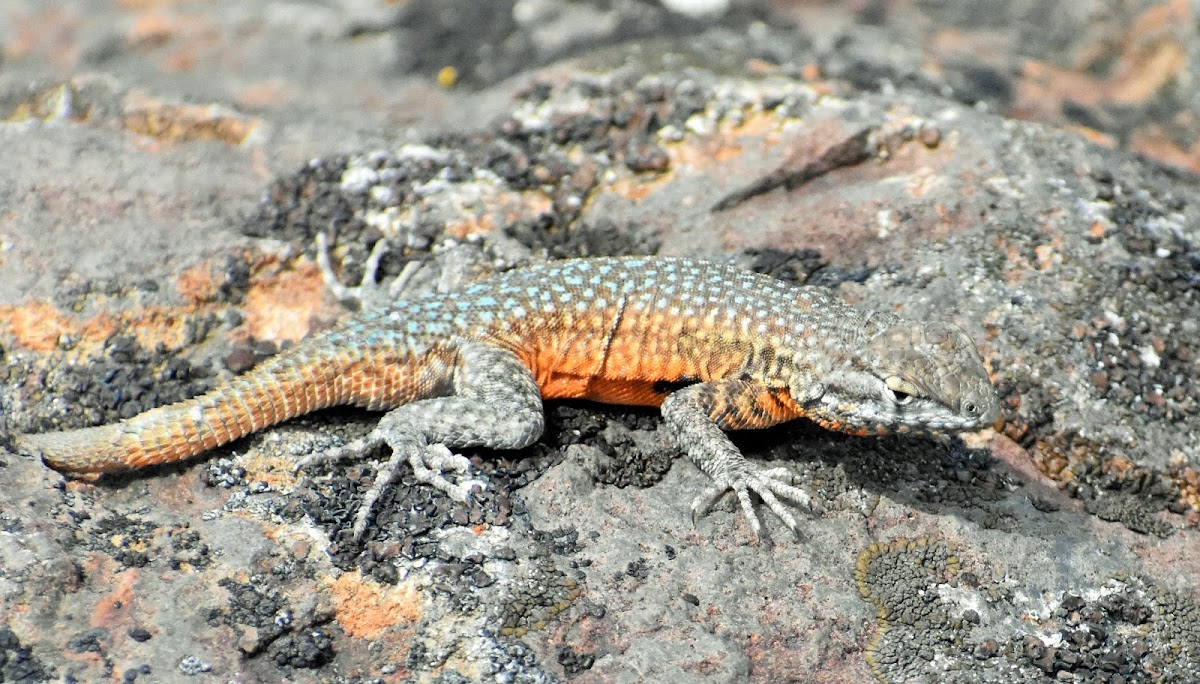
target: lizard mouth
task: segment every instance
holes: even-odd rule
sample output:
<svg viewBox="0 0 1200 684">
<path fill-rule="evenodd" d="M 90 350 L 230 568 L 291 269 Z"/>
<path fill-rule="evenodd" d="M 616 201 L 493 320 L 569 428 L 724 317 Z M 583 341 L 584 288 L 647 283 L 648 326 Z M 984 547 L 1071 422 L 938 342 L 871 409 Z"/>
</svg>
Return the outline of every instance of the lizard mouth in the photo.
<svg viewBox="0 0 1200 684">
<path fill-rule="evenodd" d="M 955 408 L 925 397 L 906 396 L 901 402 L 843 402 L 827 397 L 807 413 L 809 417 L 826 428 L 845 433 L 863 435 L 883 435 L 896 433 L 915 434 L 936 434 L 977 430 L 992 425 L 999 415 L 999 403 L 993 392 L 967 395 Z"/>
</svg>

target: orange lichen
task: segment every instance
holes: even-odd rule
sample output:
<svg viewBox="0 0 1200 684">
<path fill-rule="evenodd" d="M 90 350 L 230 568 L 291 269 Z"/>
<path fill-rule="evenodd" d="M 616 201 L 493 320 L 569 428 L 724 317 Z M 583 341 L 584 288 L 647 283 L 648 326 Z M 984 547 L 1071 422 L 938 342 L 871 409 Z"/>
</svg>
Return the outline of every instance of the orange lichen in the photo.
<svg viewBox="0 0 1200 684">
<path fill-rule="evenodd" d="M 127 130 L 163 141 L 173 142 L 203 140 L 217 141 L 232 145 L 240 145 L 259 128 L 262 122 L 257 118 L 244 116 L 224 107 L 216 105 L 195 105 L 169 104 L 133 90 L 125 99 L 121 125 Z"/>
<path fill-rule="evenodd" d="M 135 569 L 130 569 L 119 573 L 119 580 L 109 593 L 98 600 L 90 616 L 89 624 L 93 627 L 111 628 L 119 624 L 126 615 L 134 599 L 133 588 L 139 572 Z"/>
<path fill-rule="evenodd" d="M 410 585 L 386 586 L 364 578 L 358 571 L 345 573 L 330 583 L 329 588 L 336 605 L 335 618 L 347 635 L 353 638 L 374 639 L 390 627 L 414 623 L 422 617 L 419 593 Z"/>
<path fill-rule="evenodd" d="M 193 306 L 199 306 L 218 298 L 221 286 L 225 280 L 223 267 L 214 260 L 207 260 L 184 269 L 176 279 L 176 286 L 181 296 Z"/>
<path fill-rule="evenodd" d="M 219 259 L 211 259 L 185 269 L 176 280 L 176 288 L 186 303 L 180 307 L 133 305 L 123 310 L 109 310 L 83 316 L 61 309 L 48 301 L 35 301 L 14 305 L 0 305 L 0 325 L 14 345 L 43 354 L 60 353 L 68 346 L 73 357 L 84 359 L 102 354 L 106 342 L 117 332 L 132 335 L 141 347 L 178 349 L 188 344 L 192 334 L 191 325 L 197 315 L 208 315 L 229 306 L 220 299 L 219 289 L 223 283 L 227 269 Z M 326 297 L 324 284 L 315 263 L 304 260 L 288 267 L 275 255 L 246 253 L 245 257 L 250 263 L 250 285 L 242 302 L 243 325 L 230 335 L 230 339 L 296 341 L 308 335 L 314 326 L 337 317 L 341 311 Z"/>
<path fill-rule="evenodd" d="M 487 234 L 494 232 L 495 224 L 491 217 L 487 215 L 477 216 L 467 214 L 461 221 L 446 224 L 445 234 L 456 239 L 464 240 L 471 236 Z"/>
<path fill-rule="evenodd" d="M 171 348 L 181 346 L 188 333 L 187 326 L 188 316 L 179 310 L 160 307 L 140 307 L 129 311 L 100 313 L 82 320 L 70 317 L 49 302 L 39 301 L 25 304 L 0 306 L 0 322 L 17 345 L 44 354 L 58 351 L 62 340 L 70 339 L 72 348 L 77 355 L 88 356 L 101 351 L 104 343 L 116 332 L 131 333 L 143 347 L 153 348 L 162 343 Z"/>
<path fill-rule="evenodd" d="M 1200 475 L 1194 467 L 1186 464 L 1173 465 L 1164 471 L 1153 469 L 1140 465 L 1123 453 L 1108 454 L 1101 446 L 1075 436 L 1058 436 L 1052 435 L 1033 442 L 1028 451 L 1039 471 L 1062 487 L 1077 478 L 1077 470 L 1090 464 L 1096 466 L 1101 474 L 1123 481 L 1149 480 L 1158 477 L 1173 482 L 1179 490 L 1178 502 L 1191 514 L 1200 513 Z"/>
<path fill-rule="evenodd" d="M 246 339 L 284 341 L 298 341 L 313 331 L 314 321 L 335 318 L 338 312 L 327 298 L 325 285 L 319 270 L 313 261 L 303 260 L 286 269 L 277 261 L 265 260 L 256 265 L 242 306 L 243 324 L 232 337 Z"/>
<path fill-rule="evenodd" d="M 158 13 L 147 13 L 138 17 L 130 27 L 125 36 L 125 43 L 131 46 L 157 46 L 165 43 L 175 35 L 177 31 L 176 27 L 163 15 Z"/>
</svg>

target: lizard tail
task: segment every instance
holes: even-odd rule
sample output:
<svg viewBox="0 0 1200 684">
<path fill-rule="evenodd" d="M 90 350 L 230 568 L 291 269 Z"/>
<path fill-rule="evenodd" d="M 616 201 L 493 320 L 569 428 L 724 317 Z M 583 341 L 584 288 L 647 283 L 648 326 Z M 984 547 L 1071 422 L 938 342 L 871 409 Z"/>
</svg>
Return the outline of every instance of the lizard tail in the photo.
<svg viewBox="0 0 1200 684">
<path fill-rule="evenodd" d="M 413 398 L 402 391 L 415 389 L 404 358 L 375 349 L 358 351 L 337 342 L 337 333 L 328 334 L 275 356 L 233 380 L 197 397 L 142 413 L 118 423 L 63 432 L 16 436 L 15 444 L 20 450 L 40 456 L 49 467 L 69 473 L 103 473 L 121 471 L 185 459 L 301 414 L 336 405 L 351 404 L 372 408 L 393 406 Z"/>
</svg>

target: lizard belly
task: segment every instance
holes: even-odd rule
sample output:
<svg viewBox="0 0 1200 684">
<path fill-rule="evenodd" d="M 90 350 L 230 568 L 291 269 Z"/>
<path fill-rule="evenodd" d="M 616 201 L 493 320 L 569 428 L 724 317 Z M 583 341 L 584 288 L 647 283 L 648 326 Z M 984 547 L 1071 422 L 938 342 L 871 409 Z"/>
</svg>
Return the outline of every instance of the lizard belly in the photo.
<svg viewBox="0 0 1200 684">
<path fill-rule="evenodd" d="M 593 376 L 562 373 L 550 373 L 537 379 L 543 398 L 549 399 L 570 398 L 580 398 L 605 403 L 626 405 L 660 406 L 667 395 L 660 382 L 646 380 L 610 379 Z"/>
</svg>

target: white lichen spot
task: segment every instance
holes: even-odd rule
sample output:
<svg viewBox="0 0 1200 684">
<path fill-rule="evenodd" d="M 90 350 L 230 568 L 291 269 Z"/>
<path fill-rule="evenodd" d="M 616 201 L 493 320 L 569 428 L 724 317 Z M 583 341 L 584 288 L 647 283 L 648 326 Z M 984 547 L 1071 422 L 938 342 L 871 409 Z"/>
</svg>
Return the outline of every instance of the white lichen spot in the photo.
<svg viewBox="0 0 1200 684">
<path fill-rule="evenodd" d="M 378 173 L 373 169 L 368 167 L 356 165 L 351 165 L 344 171 L 340 180 L 340 189 L 344 192 L 350 194 L 363 194 L 373 185 L 378 181 Z"/>
<path fill-rule="evenodd" d="M 876 214 L 876 220 L 878 228 L 877 234 L 879 238 L 885 238 L 889 236 L 895 226 L 892 216 L 892 209 L 881 209 Z"/>
<path fill-rule="evenodd" d="M 1146 345 L 1139 348 L 1139 353 L 1141 360 L 1146 367 L 1151 369 L 1158 368 L 1161 364 L 1161 358 L 1152 345 Z"/>
</svg>

